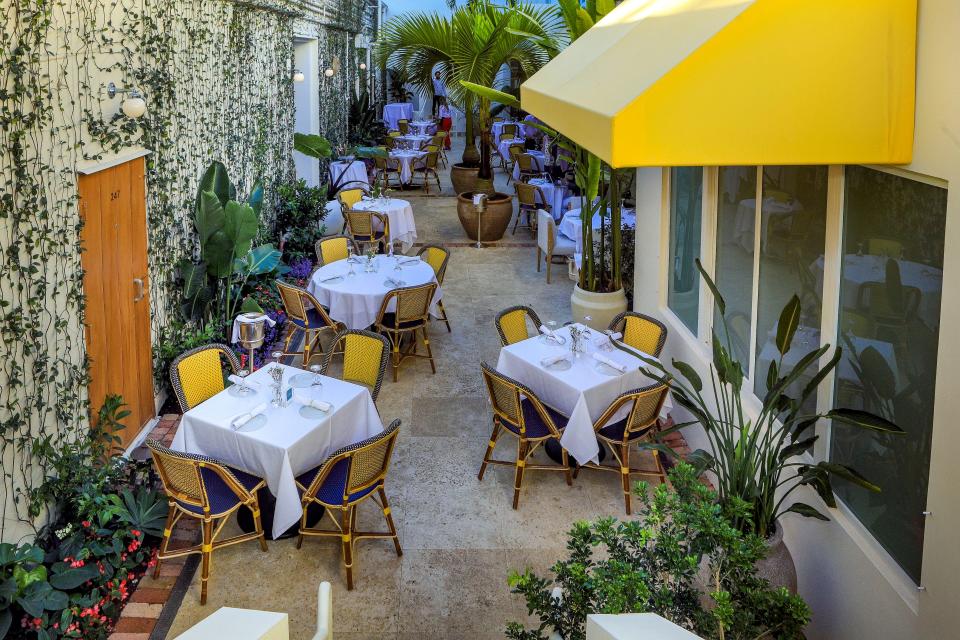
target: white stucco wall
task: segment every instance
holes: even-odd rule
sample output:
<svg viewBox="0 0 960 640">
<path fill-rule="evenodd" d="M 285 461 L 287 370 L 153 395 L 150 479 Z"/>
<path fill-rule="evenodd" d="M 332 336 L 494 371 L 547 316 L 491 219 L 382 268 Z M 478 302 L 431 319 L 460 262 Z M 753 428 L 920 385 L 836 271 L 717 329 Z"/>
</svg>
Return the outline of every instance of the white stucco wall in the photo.
<svg viewBox="0 0 960 640">
<path fill-rule="evenodd" d="M 902 575 L 856 521 L 833 509 L 830 523 L 791 517 L 784 522 L 786 540 L 797 565 L 800 593 L 814 610 L 808 638 L 868 640 L 917 638 L 932 639 L 960 638 L 960 608 L 956 594 L 960 579 L 960 555 L 957 551 L 960 527 L 960 464 L 960 436 L 953 419 L 960 414 L 960 395 L 956 380 L 960 377 L 960 336 L 950 331 L 950 320 L 944 322 L 940 336 L 928 506 L 932 514 L 926 521 L 922 589 L 917 591 Z M 903 169 L 946 181 L 952 188 L 960 184 L 960 76 L 955 67 L 960 55 L 960 4 L 955 0 L 919 0 L 917 103 L 914 159 Z M 662 169 L 654 168 L 638 170 L 638 227 L 636 252 L 635 303 L 637 310 L 665 319 L 671 333 L 663 356 L 668 363 L 673 357 L 696 365 L 705 373 L 710 353 L 666 308 L 665 288 L 668 244 Z M 960 315 L 960 190 L 953 188 L 948 195 L 942 317 L 948 319 Z M 703 431 L 692 427 L 685 434 L 693 449 L 707 445 Z M 823 506 L 813 492 L 796 498 Z M 826 242 L 839 242 L 836 232 Z"/>
</svg>

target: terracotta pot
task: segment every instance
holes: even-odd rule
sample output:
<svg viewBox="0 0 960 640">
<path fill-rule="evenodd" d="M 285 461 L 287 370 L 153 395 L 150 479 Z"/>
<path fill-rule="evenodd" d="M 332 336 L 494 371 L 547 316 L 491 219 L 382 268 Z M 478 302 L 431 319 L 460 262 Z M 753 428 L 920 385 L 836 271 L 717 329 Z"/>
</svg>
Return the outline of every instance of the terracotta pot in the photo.
<svg viewBox="0 0 960 640">
<path fill-rule="evenodd" d="M 778 525 L 774 534 L 765 541 L 768 551 L 767 556 L 756 563 L 757 575 L 768 580 L 773 587 L 785 587 L 793 594 L 797 594 L 797 575 L 795 565 L 791 555 L 783 540 L 782 528 Z"/>
<path fill-rule="evenodd" d="M 468 167 L 458 163 L 450 166 L 450 177 L 455 193 L 459 194 L 474 190 L 476 184 L 479 167 Z"/>
<path fill-rule="evenodd" d="M 509 194 L 497 193 L 492 197 L 488 198 L 486 211 L 480 217 L 480 238 L 482 242 L 494 242 L 502 238 L 512 218 L 513 212 L 513 199 Z M 472 240 L 477 240 L 477 233 L 478 217 L 473 205 L 473 193 L 469 191 L 458 195 L 457 210 L 460 222 L 468 237 Z"/>
<path fill-rule="evenodd" d="M 593 329 L 598 330 L 606 329 L 615 316 L 627 310 L 627 303 L 625 294 L 622 288 L 614 292 L 608 293 L 601 293 L 586 291 L 576 285 L 571 296 L 571 306 L 573 321 L 581 322 Z M 591 320 L 584 320 L 587 316 Z"/>
</svg>

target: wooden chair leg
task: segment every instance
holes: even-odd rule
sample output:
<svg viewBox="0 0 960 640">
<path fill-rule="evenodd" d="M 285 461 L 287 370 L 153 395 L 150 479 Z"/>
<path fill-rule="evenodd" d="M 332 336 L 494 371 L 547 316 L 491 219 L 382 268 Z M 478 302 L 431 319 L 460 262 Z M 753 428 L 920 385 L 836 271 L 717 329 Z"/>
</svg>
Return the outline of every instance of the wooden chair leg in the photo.
<svg viewBox="0 0 960 640">
<path fill-rule="evenodd" d="M 448 332 L 452 332 L 447 313 L 443 304 L 442 299 L 438 303 L 438 308 L 443 316 L 443 320 L 448 330 Z"/>
<path fill-rule="evenodd" d="M 515 482 L 513 504 L 513 508 L 515 511 L 518 507 L 526 458 L 527 448 L 527 443 L 525 439 L 518 439 L 518 455 L 515 474 Z"/>
<path fill-rule="evenodd" d="M 552 258 L 552 254 L 548 253 L 546 257 L 546 284 L 550 284 L 551 280 Z"/>
<path fill-rule="evenodd" d="M 205 606 L 207 598 L 208 582 L 210 570 L 210 562 L 212 553 L 213 523 L 213 519 L 207 519 L 202 522 L 201 564 L 201 593 L 200 604 Z"/>
<path fill-rule="evenodd" d="M 168 507 L 168 514 L 164 528 L 163 535 L 153 575 L 154 580 L 159 578 L 160 567 L 162 562 L 161 558 L 166 553 L 171 535 L 176 512 L 176 509 L 171 501 Z"/>
<path fill-rule="evenodd" d="M 484 456 L 483 461 L 478 474 L 478 480 L 482 481 L 484 474 L 496 445 L 500 432 L 500 423 L 494 418 L 494 428 L 489 441 L 487 449 Z"/>
<path fill-rule="evenodd" d="M 565 468 L 565 476 L 566 482 L 568 486 L 572 486 L 572 474 L 569 462 L 569 457 L 566 449 L 562 449 L 562 463 Z"/>
<path fill-rule="evenodd" d="M 625 503 L 626 515 L 631 515 L 631 499 L 630 490 L 629 467 L 629 444 L 621 445 L 621 467 L 620 469 Z"/>
<path fill-rule="evenodd" d="M 432 348 L 428 336 L 426 326 L 421 328 L 424 344 L 431 367 L 433 375 L 436 371 L 434 358 L 432 352 Z M 416 340 L 416 335 L 414 332 L 414 340 Z"/>
<path fill-rule="evenodd" d="M 378 489 L 381 501 L 383 513 L 387 522 L 388 528 L 393 540 L 396 550 L 397 556 L 402 556 L 402 551 L 397 534 L 393 519 L 392 518 L 391 509 L 388 502 L 384 487 L 382 486 Z"/>
<path fill-rule="evenodd" d="M 251 509 L 255 527 L 255 531 L 259 534 L 258 539 L 261 550 L 265 552 L 268 550 L 266 545 L 265 534 L 262 523 L 262 519 L 258 499 L 253 505 Z"/>
<path fill-rule="evenodd" d="M 341 531 L 342 549 L 346 573 L 347 585 L 348 590 L 353 590 L 353 576 L 352 572 L 353 564 L 353 558 L 352 549 L 353 541 L 351 536 L 352 528 L 352 523 L 353 507 L 349 507 L 342 509 Z"/>
<path fill-rule="evenodd" d="M 398 373 L 400 360 L 399 337 L 391 334 L 392 352 L 392 358 L 394 383 L 398 381 Z"/>
</svg>

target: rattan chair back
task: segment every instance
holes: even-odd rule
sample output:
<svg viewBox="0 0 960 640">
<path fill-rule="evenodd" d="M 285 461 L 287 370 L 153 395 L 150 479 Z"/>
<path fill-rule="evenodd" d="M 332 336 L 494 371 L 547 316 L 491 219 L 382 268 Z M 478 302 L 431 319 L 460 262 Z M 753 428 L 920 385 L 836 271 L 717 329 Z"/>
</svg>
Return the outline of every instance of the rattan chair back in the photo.
<svg viewBox="0 0 960 640">
<path fill-rule="evenodd" d="M 660 356 L 667 337 L 668 330 L 664 324 L 655 318 L 637 312 L 627 311 L 616 316 L 609 325 L 610 330 L 621 333 L 626 344 L 645 353 L 656 357 Z"/>
<path fill-rule="evenodd" d="M 449 259 L 450 253 L 446 248 L 438 245 L 424 245 L 417 254 L 428 263 L 433 268 L 438 284 L 442 285 Z"/>
<path fill-rule="evenodd" d="M 361 200 L 365 192 L 365 190 L 361 188 L 352 188 L 348 189 L 342 189 L 337 194 L 337 198 L 343 211 L 351 209 Z"/>
<path fill-rule="evenodd" d="M 622 442 L 626 442 L 649 430 L 653 429 L 656 425 L 669 389 L 668 385 L 661 383 L 657 383 L 652 385 L 620 394 L 607 408 L 594 424 L 594 428 L 600 438 L 609 441 L 614 441 L 604 436 L 601 432 L 616 414 L 622 410 L 626 405 L 630 405 Z"/>
<path fill-rule="evenodd" d="M 319 264 L 323 266 L 339 260 L 343 260 L 349 258 L 349 248 L 353 247 L 355 254 L 356 250 L 352 237 L 345 235 L 337 235 L 319 239 L 315 244 L 315 249 Z"/>
<path fill-rule="evenodd" d="M 516 158 L 516 160 L 521 172 L 534 174 L 538 169 L 536 164 L 535 164 L 533 156 L 528 153 L 519 153 Z"/>
<path fill-rule="evenodd" d="M 239 360 L 231 348 L 223 344 L 211 344 L 195 348 L 181 354 L 175 358 L 170 367 L 170 380 L 183 413 L 225 389 L 222 358 L 225 358 L 232 372 L 236 373 L 240 368 Z"/>
<path fill-rule="evenodd" d="M 548 429 L 549 435 L 541 437 L 554 437 L 559 438 L 560 434 L 558 428 L 542 403 L 533 391 L 521 383 L 499 372 L 483 361 L 481 367 L 482 375 L 487 389 L 494 413 L 497 417 L 517 426 L 522 437 L 527 437 L 525 419 L 522 408 L 521 400 L 524 399 L 532 405 Z"/>
<path fill-rule="evenodd" d="M 857 309 L 875 321 L 886 322 L 902 322 L 915 316 L 920 304 L 922 296 L 921 292 L 917 287 L 901 285 L 893 288 L 884 282 L 866 282 L 859 285 L 857 300 Z"/>
<path fill-rule="evenodd" d="M 534 335 L 538 334 L 541 322 L 536 312 L 530 307 L 522 305 L 508 307 L 497 314 L 495 322 L 503 347 L 530 338 L 531 334 L 528 330 L 527 320 L 529 319 L 534 325 Z"/>
<path fill-rule="evenodd" d="M 350 496 L 358 493 L 380 482 L 386 477 L 401 422 L 397 418 L 382 432 L 361 442 L 347 446 L 335 452 L 326 459 L 322 465 L 321 470 L 307 489 L 304 500 L 316 500 L 317 492 L 324 483 L 331 470 L 345 459 L 349 467 L 344 485 L 341 505 L 345 506 L 350 504 Z"/>
<path fill-rule="evenodd" d="M 373 236 L 382 232 L 388 237 L 389 235 L 389 218 L 384 214 L 379 212 L 361 211 L 350 210 L 344 213 L 347 223 L 348 233 L 356 240 L 358 236 L 373 239 Z M 375 230 L 374 220 L 380 221 L 380 230 Z"/>
<path fill-rule="evenodd" d="M 502 128 L 501 139 L 503 139 L 503 135 L 507 135 L 516 136 L 518 133 L 518 125 L 510 123 L 512 124 L 505 124 Z"/>
<path fill-rule="evenodd" d="M 396 146 L 396 138 L 398 137 L 399 133 L 396 135 L 390 135 L 385 138 L 384 142 L 384 146 L 386 151 L 393 150 Z M 376 157 L 375 160 L 375 166 L 381 167 L 381 164 L 385 166 L 386 162 L 386 158 Z"/>
<path fill-rule="evenodd" d="M 539 186 L 517 181 L 514 186 L 516 191 L 518 202 L 521 208 L 529 210 L 533 210 L 542 208 L 549 211 L 550 207 L 546 203 L 546 199 L 542 190 Z"/>
<path fill-rule="evenodd" d="M 167 496 L 181 503 L 200 508 L 206 515 L 212 511 L 201 468 L 209 469 L 218 475 L 231 490 L 243 501 L 253 499 L 229 468 L 219 461 L 199 455 L 173 451 L 153 439 L 146 442 Z"/>
<path fill-rule="evenodd" d="M 401 135 L 408 135 L 410 131 L 409 120 L 405 119 L 399 119 L 397 125 L 398 123 L 398 129 Z"/>
<path fill-rule="evenodd" d="M 430 307 L 436 292 L 437 283 L 432 283 L 395 289 L 388 292 L 383 301 L 378 316 L 377 324 L 388 329 L 400 330 L 402 328 L 410 329 L 414 325 L 419 326 L 427 322 Z M 388 308 L 394 300 L 396 305 L 393 317 L 394 326 L 386 326 L 383 321 Z"/>
<path fill-rule="evenodd" d="M 317 299 L 304 289 L 278 280 L 275 283 L 278 289 L 286 313 L 289 318 L 301 321 L 304 329 L 312 330 L 324 327 L 336 328 L 337 324 L 332 320 Z M 317 326 L 315 320 L 312 324 L 308 311 L 312 307 L 320 317 L 321 323 Z"/>
<path fill-rule="evenodd" d="M 334 341 L 334 346 L 326 355 L 323 362 L 321 373 L 326 375 L 334 354 L 342 353 L 343 361 L 341 378 L 346 381 L 360 383 L 371 388 L 372 399 L 376 401 L 380 391 L 390 351 L 390 343 L 383 335 L 363 330 L 347 330 L 338 333 Z"/>
</svg>

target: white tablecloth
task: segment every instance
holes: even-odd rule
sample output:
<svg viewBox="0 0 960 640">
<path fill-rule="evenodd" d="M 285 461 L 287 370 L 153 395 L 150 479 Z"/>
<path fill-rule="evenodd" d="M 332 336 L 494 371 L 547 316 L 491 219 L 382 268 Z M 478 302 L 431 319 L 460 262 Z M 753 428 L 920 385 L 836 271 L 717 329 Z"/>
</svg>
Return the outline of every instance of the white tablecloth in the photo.
<svg viewBox="0 0 960 640">
<path fill-rule="evenodd" d="M 334 319 L 344 323 L 350 329 L 365 329 L 375 322 L 382 302 L 387 293 L 397 287 L 386 282 L 387 277 L 404 281 L 404 286 L 414 286 L 436 281 L 433 269 L 424 261 L 402 267 L 400 271 L 394 270 L 394 260 L 409 260 L 409 257 L 399 256 L 392 259 L 385 255 L 378 255 L 375 259 L 379 272 L 366 273 L 362 264 L 353 264 L 355 276 L 347 275 L 351 265 L 345 260 L 336 261 L 315 271 L 306 288 L 323 305 L 329 309 L 329 315 Z M 436 318 L 437 312 L 434 304 L 442 298 L 442 291 L 438 288 L 430 311 Z M 331 282 L 322 281 L 337 275 L 345 275 L 342 280 Z M 387 311 L 395 311 L 392 306 Z"/>
<path fill-rule="evenodd" d="M 921 300 L 917 315 L 930 329 L 937 329 L 940 325 L 940 313 L 943 278 L 942 270 L 937 268 L 906 260 L 897 260 L 899 265 L 901 285 L 915 287 L 921 291 Z M 846 254 L 843 259 L 842 271 L 843 283 L 842 306 L 849 308 L 856 308 L 859 289 L 860 285 L 869 282 L 885 283 L 887 256 Z M 818 287 L 822 290 L 824 260 L 821 255 L 810 267 L 817 279 Z"/>
<path fill-rule="evenodd" d="M 417 236 L 413 210 L 409 202 L 401 199 L 392 198 L 382 201 L 364 198 L 353 207 L 357 210 L 381 212 L 388 217 L 390 230 L 390 242 L 399 241 L 404 252 L 408 251 L 416 240 Z"/>
<path fill-rule="evenodd" d="M 384 106 L 383 113 L 383 119 L 385 124 L 389 130 L 398 130 L 398 120 L 403 119 L 412 120 L 413 116 L 413 108 L 411 103 L 389 103 Z"/>
<path fill-rule="evenodd" d="M 389 157 L 394 160 L 398 161 L 400 166 L 400 179 L 403 184 L 409 184 L 412 180 L 414 162 L 428 155 L 423 151 L 394 150 L 389 152 Z"/>
<path fill-rule="evenodd" d="M 330 175 L 332 184 L 339 184 L 341 189 L 350 189 L 365 185 L 369 186 L 368 176 L 365 164 L 359 160 L 355 160 L 349 163 L 338 161 L 330 163 Z"/>
<path fill-rule="evenodd" d="M 272 534 L 277 537 L 300 520 L 301 502 L 295 483 L 295 477 L 317 466 L 337 449 L 366 439 L 382 431 L 383 423 L 366 387 L 323 376 L 322 389 L 294 389 L 295 393 L 309 392 L 312 398 L 324 400 L 334 405 L 327 417 L 308 419 L 299 414 L 300 405 L 293 400 L 287 407 L 277 408 L 269 405 L 272 393 L 269 369 L 277 365 L 269 364 L 248 377 L 250 386 L 259 392 L 249 397 L 237 397 L 224 390 L 184 414 L 171 449 L 209 456 L 265 479 L 269 489 L 276 499 Z M 230 424 L 233 419 L 261 403 L 268 403 L 266 424 L 255 431 L 234 431 Z M 304 371 L 279 364 L 285 369 L 284 382 L 288 383 L 291 377 Z"/>
<path fill-rule="evenodd" d="M 767 241 L 771 223 L 791 216 L 803 210 L 802 204 L 797 200 L 782 202 L 770 196 L 762 200 L 761 217 L 762 224 L 761 233 L 761 250 L 766 253 Z M 755 220 L 756 198 L 742 200 L 738 205 L 735 220 L 734 240 L 748 253 L 753 253 Z"/>
<path fill-rule="evenodd" d="M 582 254 L 582 221 L 580 213 L 581 209 L 571 209 L 561 220 L 558 226 L 558 232 L 576 243 L 576 254 Z M 626 210 L 622 210 L 621 215 L 621 224 L 628 227 L 635 228 L 636 224 L 636 217 L 634 212 Z M 601 226 L 601 220 L 599 212 L 594 214 L 591 227 L 595 230 L 599 230 Z M 609 218 L 606 223 L 609 224 Z"/>
<path fill-rule="evenodd" d="M 537 171 L 542 172 L 544 171 L 545 163 L 545 157 L 543 152 L 535 150 L 529 150 L 525 152 L 533 158 L 533 164 Z M 513 172 L 513 177 L 516 181 L 520 179 L 520 167 L 518 162 L 514 167 Z"/>
<path fill-rule="evenodd" d="M 423 135 L 431 136 L 437 132 L 437 126 L 435 122 L 431 120 L 423 120 L 419 121 L 413 121 L 409 123 L 413 133 Z"/>
<path fill-rule="evenodd" d="M 500 137 L 502 134 L 504 125 L 516 125 L 516 134 L 517 138 L 522 138 L 522 128 L 521 123 L 513 121 L 509 122 L 494 122 L 491 128 L 491 136 L 494 146 L 499 146 L 500 142 Z"/>
<path fill-rule="evenodd" d="M 525 140 L 517 138 L 517 139 L 508 140 L 504 140 L 498 143 L 497 147 L 500 154 L 504 159 L 504 160 L 509 161 L 511 157 L 510 154 L 510 146 L 515 144 L 519 144 L 522 146 Z"/>
<path fill-rule="evenodd" d="M 551 214 L 555 220 L 559 220 L 562 216 L 566 207 L 575 201 L 568 196 L 568 191 L 565 185 L 557 186 L 548 180 L 538 179 L 531 179 L 529 184 L 539 187 L 543 193 L 546 203 L 551 206 Z"/>
<path fill-rule="evenodd" d="M 432 136 L 416 134 L 408 134 L 408 135 L 397 136 L 397 140 L 403 142 L 407 148 L 417 150 L 421 149 L 424 145 L 432 140 Z"/>
<path fill-rule="evenodd" d="M 599 349 L 588 339 L 588 353 L 574 359 L 572 367 L 565 371 L 547 370 L 539 364 L 544 357 L 569 351 L 570 340 L 569 329 L 565 327 L 557 331 L 568 340 L 561 347 L 538 336 L 501 348 L 497 366 L 498 371 L 526 385 L 546 404 L 570 418 L 561 440 L 561 445 L 579 461 L 598 461 L 599 448 L 592 425 L 620 393 L 651 385 L 656 382 L 637 369 L 643 362 L 617 349 L 603 354 L 613 360 L 629 366 L 628 371 L 621 375 L 609 376 L 596 370 L 597 362 L 588 354 Z M 660 417 L 666 418 L 673 405 L 668 395 Z M 612 418 L 611 423 L 622 419 L 628 410 L 629 406 Z M 599 336 L 598 332 L 592 332 L 593 337 Z"/>
</svg>

